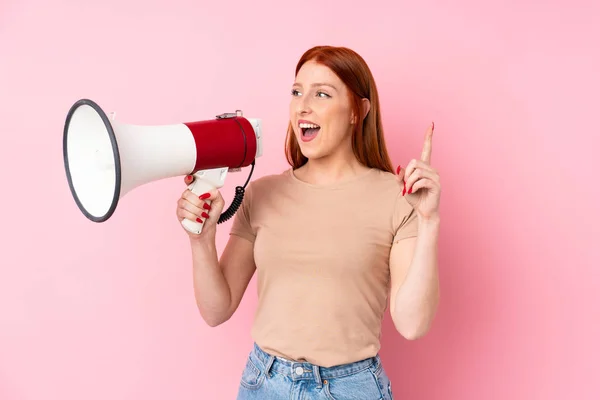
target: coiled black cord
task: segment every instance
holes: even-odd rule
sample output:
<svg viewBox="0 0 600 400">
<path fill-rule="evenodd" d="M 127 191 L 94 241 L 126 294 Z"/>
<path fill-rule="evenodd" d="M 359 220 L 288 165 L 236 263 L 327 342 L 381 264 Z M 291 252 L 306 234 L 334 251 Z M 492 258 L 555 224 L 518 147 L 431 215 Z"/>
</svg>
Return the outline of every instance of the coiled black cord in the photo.
<svg viewBox="0 0 600 400">
<path fill-rule="evenodd" d="M 245 193 L 245 189 L 249 182 L 251 178 L 255 164 L 254 159 L 251 164 L 251 169 L 248 177 L 246 181 L 243 186 L 237 186 L 235 189 L 235 194 L 233 199 L 230 205 L 220 216 L 217 222 L 218 225 L 232 218 L 238 210 L 242 203 Z"/>
</svg>

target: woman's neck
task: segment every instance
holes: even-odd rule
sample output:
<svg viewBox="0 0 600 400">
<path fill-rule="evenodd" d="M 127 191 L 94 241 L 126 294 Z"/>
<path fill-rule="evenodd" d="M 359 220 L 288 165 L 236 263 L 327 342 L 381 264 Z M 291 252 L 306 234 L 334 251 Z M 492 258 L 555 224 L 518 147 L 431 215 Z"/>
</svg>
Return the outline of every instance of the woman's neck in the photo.
<svg viewBox="0 0 600 400">
<path fill-rule="evenodd" d="M 361 164 L 352 153 L 344 155 L 340 154 L 334 154 L 324 157 L 316 159 L 309 159 L 306 164 L 296 170 L 295 173 L 296 177 L 308 183 L 319 185 L 327 185 L 351 179 L 371 169 Z"/>
</svg>

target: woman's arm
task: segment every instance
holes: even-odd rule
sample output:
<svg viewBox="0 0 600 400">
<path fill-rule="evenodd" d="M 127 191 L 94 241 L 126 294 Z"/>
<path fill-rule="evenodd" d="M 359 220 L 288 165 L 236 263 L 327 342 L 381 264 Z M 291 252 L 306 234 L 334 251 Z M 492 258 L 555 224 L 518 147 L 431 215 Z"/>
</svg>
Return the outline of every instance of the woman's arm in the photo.
<svg viewBox="0 0 600 400">
<path fill-rule="evenodd" d="M 231 235 L 219 261 L 214 232 L 205 232 L 197 238 L 190 238 L 193 264 L 193 280 L 196 303 L 202 317 L 208 325 L 213 327 L 223 323 L 229 319 L 238 307 L 249 282 L 253 275 L 256 268 L 253 255 L 253 245 L 250 241 L 235 235 Z"/>
<path fill-rule="evenodd" d="M 391 282 L 390 307 L 392 318 L 397 330 L 407 339 L 417 339 L 427 333 L 437 310 L 439 299 L 438 255 L 438 242 L 440 227 L 440 219 L 439 208 L 441 193 L 440 175 L 431 165 L 432 139 L 434 128 L 433 121 L 426 132 L 421 158 L 411 160 L 404 171 L 399 166 L 396 178 L 403 188 L 402 194 L 413 208 L 417 216 L 418 232 L 416 238 L 405 238 L 393 244 L 390 257 Z"/>
<path fill-rule="evenodd" d="M 391 286 L 390 303 L 390 310 L 392 319 L 396 328 L 401 335 L 410 340 L 418 339 L 428 332 L 437 310 L 439 299 L 438 252 L 438 242 L 440 222 L 439 216 L 426 219 L 418 218 L 418 236 L 401 240 L 393 244 L 390 256 Z"/>
</svg>

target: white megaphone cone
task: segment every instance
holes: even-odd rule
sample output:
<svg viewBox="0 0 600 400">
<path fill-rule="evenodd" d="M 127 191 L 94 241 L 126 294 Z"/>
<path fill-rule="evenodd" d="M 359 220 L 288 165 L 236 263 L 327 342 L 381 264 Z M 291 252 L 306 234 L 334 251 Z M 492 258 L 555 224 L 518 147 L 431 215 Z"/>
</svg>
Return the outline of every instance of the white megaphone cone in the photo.
<svg viewBox="0 0 600 400">
<path fill-rule="evenodd" d="M 219 115 L 212 120 L 157 126 L 142 126 L 123 124 L 106 115 L 96 103 L 86 98 L 76 102 L 69 111 L 65 122 L 63 138 L 63 154 L 68 183 L 76 203 L 83 214 L 93 222 L 104 222 L 112 216 L 120 199 L 131 190 L 149 182 L 171 177 L 193 174 L 196 180 L 188 187 L 192 192 L 198 195 L 223 186 L 227 172 L 251 165 L 253 170 L 255 158 L 262 155 L 261 121 L 257 119 L 245 119 L 240 112 Z M 235 196 L 230 207 L 219 217 L 219 223 L 231 218 L 240 205 L 249 176 L 244 187 L 237 187 Z M 199 234 L 203 228 L 201 223 L 184 219 L 181 224 L 190 232 Z"/>
</svg>

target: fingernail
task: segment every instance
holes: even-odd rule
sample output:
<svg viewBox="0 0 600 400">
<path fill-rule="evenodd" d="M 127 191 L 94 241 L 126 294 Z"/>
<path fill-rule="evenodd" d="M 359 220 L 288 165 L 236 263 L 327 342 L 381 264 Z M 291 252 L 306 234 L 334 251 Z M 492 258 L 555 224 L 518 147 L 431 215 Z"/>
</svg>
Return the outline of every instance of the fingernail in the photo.
<svg viewBox="0 0 600 400">
<path fill-rule="evenodd" d="M 196 221 L 200 223 L 202 223 L 202 220 L 199 218 L 197 218 Z"/>
<path fill-rule="evenodd" d="M 200 198 L 201 199 L 203 200 L 208 198 L 210 197 L 210 193 L 205 193 L 201 195 Z"/>
<path fill-rule="evenodd" d="M 434 123 L 432 120 L 432 130 L 433 132 L 435 125 L 434 127 Z"/>
<path fill-rule="evenodd" d="M 404 187 L 402 195 L 404 196 L 406 193 L 406 185 L 404 182 Z"/>
<path fill-rule="evenodd" d="M 209 218 L 209 216 L 206 212 L 202 212 L 202 217 L 207 218 Z"/>
<path fill-rule="evenodd" d="M 397 168 L 396 173 L 398 175 L 401 169 L 401 168 L 400 164 Z"/>
<path fill-rule="evenodd" d="M 411 187 L 408 192 L 408 194 L 411 194 L 412 192 L 412 187 Z"/>
<path fill-rule="evenodd" d="M 204 202 L 203 208 L 207 210 L 211 210 L 211 206 L 209 204 L 205 203 Z"/>
</svg>

